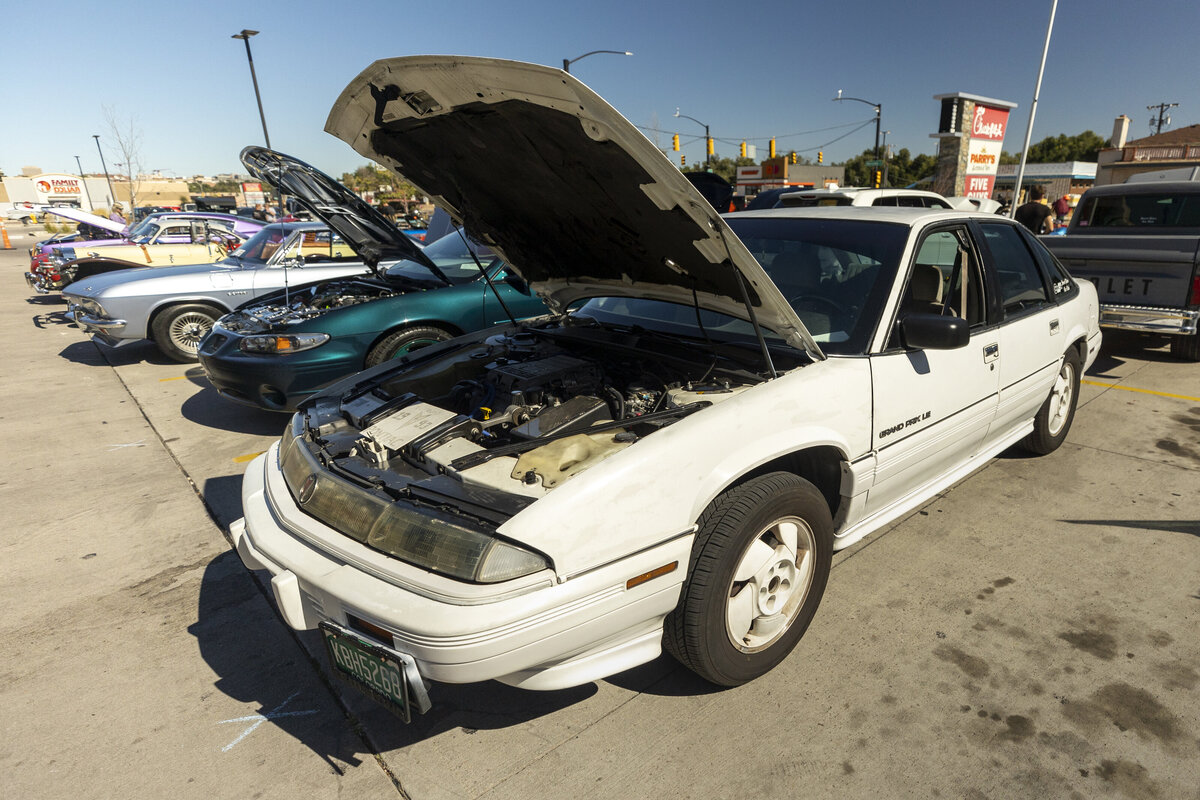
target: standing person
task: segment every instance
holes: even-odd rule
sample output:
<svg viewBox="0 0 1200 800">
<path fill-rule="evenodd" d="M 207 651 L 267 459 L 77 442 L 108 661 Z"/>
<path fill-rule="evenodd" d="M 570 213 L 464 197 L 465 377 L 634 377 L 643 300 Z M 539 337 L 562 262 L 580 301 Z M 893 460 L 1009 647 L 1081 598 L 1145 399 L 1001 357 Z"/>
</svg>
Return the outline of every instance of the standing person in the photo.
<svg viewBox="0 0 1200 800">
<path fill-rule="evenodd" d="M 123 214 L 123 208 L 122 204 L 118 202 L 114 202 L 111 207 L 111 211 L 108 217 L 111 221 L 116 222 L 122 225 L 127 225 L 127 221 Z"/>
<path fill-rule="evenodd" d="M 1066 219 L 1071 210 L 1069 195 L 1064 195 L 1051 204 L 1054 212 L 1056 224 L 1060 227 L 1067 225 Z"/>
<path fill-rule="evenodd" d="M 277 219 L 277 211 L 274 205 L 267 205 L 265 208 L 265 220 L 269 223 L 274 223 Z"/>
<path fill-rule="evenodd" d="M 267 221 L 266 211 L 263 203 L 259 202 L 254 207 L 252 214 L 254 219 L 262 221 Z"/>
<path fill-rule="evenodd" d="M 1045 192 L 1043 187 L 1034 185 L 1030 190 L 1030 201 L 1017 208 L 1014 218 L 1035 234 L 1048 234 L 1054 229 L 1052 219 L 1054 212 L 1044 202 Z"/>
</svg>

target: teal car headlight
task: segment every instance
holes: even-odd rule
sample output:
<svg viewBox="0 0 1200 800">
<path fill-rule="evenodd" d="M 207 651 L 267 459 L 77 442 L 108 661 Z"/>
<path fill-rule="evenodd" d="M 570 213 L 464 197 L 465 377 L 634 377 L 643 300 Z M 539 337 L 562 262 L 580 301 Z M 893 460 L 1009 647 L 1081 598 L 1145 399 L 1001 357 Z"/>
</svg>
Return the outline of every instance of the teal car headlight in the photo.
<svg viewBox="0 0 1200 800">
<path fill-rule="evenodd" d="M 243 338 L 239 344 L 239 348 L 242 352 L 251 353 L 286 353 L 297 352 L 312 349 L 321 345 L 330 340 L 330 335 L 323 333 L 302 333 L 285 335 L 256 335 Z"/>
<path fill-rule="evenodd" d="M 522 577 L 550 567 L 544 556 L 458 521 L 381 497 L 321 469 L 299 438 L 298 424 L 303 424 L 297 415 L 281 440 L 280 467 L 290 492 L 303 511 L 342 533 L 378 551 L 425 569 L 465 581 L 480 583 L 495 583 Z"/>
</svg>

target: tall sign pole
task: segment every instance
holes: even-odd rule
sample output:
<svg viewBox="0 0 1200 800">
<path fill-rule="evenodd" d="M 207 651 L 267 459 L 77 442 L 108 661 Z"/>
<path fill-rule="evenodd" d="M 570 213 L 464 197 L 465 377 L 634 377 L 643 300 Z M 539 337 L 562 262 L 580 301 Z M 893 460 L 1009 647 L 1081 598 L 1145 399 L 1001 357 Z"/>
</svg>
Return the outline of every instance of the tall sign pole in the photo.
<svg viewBox="0 0 1200 800">
<path fill-rule="evenodd" d="M 1022 185 L 1038 100 L 1040 92 L 1057 5 L 1057 0 L 1052 0 L 1051 8 L 1039 70 L 1031 105 L 1028 123 L 1015 182 L 1013 197 L 1009 208 L 1008 217 L 1014 218 Z"/>
</svg>

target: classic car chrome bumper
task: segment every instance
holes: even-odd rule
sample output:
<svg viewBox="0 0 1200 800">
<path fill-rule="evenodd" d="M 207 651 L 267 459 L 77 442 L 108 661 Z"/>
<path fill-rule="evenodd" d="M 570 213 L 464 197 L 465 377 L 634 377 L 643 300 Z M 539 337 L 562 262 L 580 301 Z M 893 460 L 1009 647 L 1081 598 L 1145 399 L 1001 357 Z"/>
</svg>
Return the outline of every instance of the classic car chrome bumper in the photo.
<svg viewBox="0 0 1200 800">
<path fill-rule="evenodd" d="M 1104 327 L 1152 333 L 1181 334 L 1187 335 L 1196 333 L 1200 314 L 1200 310 L 1100 304 L 1100 325 Z"/>
<path fill-rule="evenodd" d="M 52 288 L 48 285 L 52 283 L 46 276 L 37 273 L 26 271 L 24 274 L 27 284 L 40 294 L 49 294 Z"/>
<path fill-rule="evenodd" d="M 84 328 L 86 332 L 96 332 L 109 334 L 120 333 L 127 325 L 126 320 L 116 320 L 91 316 L 78 307 L 74 307 L 65 314 Z"/>
</svg>

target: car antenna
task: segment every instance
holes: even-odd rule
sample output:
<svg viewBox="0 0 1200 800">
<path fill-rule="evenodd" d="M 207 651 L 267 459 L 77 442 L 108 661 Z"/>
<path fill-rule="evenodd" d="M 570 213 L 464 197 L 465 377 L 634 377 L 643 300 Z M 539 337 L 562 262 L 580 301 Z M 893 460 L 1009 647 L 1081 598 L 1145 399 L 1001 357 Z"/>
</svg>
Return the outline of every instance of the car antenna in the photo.
<svg viewBox="0 0 1200 800">
<path fill-rule="evenodd" d="M 475 253 L 471 244 L 466 238 L 461 227 L 455 225 L 455 229 L 459 236 L 467 247 L 469 253 L 482 274 L 485 281 L 500 304 L 512 324 L 517 326 L 517 321 L 505 302 Z"/>
<path fill-rule="evenodd" d="M 288 270 L 289 266 L 287 256 L 287 248 L 281 246 L 284 256 L 283 261 L 285 300 L 284 307 L 287 308 L 290 304 L 289 292 L 290 288 L 289 283 L 289 274 Z M 302 252 L 302 237 L 301 240 L 301 247 L 299 248 Z M 332 237 L 332 229 L 331 234 Z"/>
</svg>

